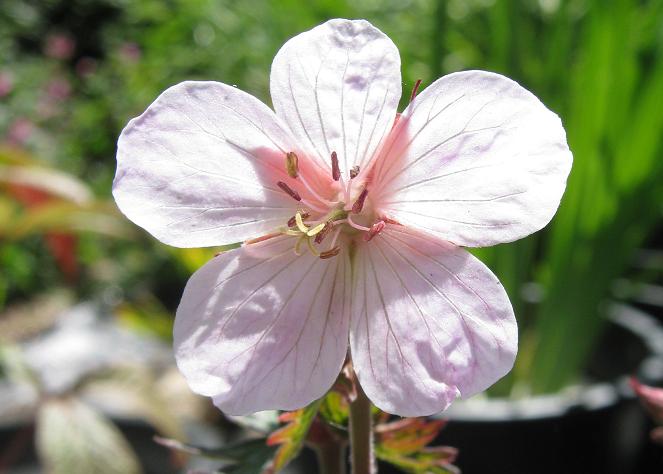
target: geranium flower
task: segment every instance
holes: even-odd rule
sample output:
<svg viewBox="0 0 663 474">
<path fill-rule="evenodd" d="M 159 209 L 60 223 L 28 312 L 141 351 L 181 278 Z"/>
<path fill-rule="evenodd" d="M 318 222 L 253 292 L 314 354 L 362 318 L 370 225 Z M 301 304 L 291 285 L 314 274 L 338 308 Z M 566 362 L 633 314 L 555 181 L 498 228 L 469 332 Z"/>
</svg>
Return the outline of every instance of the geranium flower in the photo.
<svg viewBox="0 0 663 474">
<path fill-rule="evenodd" d="M 193 390 L 209 397 L 227 414 L 243 414 L 266 409 L 296 409 L 322 396 L 334 383 L 349 350 L 358 379 L 369 398 L 382 410 L 404 416 L 428 415 L 446 408 L 458 395 L 466 397 L 485 389 L 512 369 L 517 348 L 517 326 L 508 297 L 494 274 L 461 246 L 484 246 L 517 240 L 547 225 L 558 206 L 572 161 L 560 120 L 527 90 L 501 75 L 479 71 L 459 72 L 440 78 L 415 98 L 400 116 L 396 114 L 401 92 L 399 52 L 389 38 L 366 21 L 332 20 L 289 40 L 274 57 L 270 87 L 275 112 L 249 94 L 218 82 L 185 82 L 167 89 L 141 116 L 130 121 L 119 139 L 114 196 L 122 212 L 164 243 L 184 247 L 214 246 L 243 241 L 241 248 L 221 253 L 190 278 L 176 314 L 174 341 L 177 364 Z"/>
</svg>

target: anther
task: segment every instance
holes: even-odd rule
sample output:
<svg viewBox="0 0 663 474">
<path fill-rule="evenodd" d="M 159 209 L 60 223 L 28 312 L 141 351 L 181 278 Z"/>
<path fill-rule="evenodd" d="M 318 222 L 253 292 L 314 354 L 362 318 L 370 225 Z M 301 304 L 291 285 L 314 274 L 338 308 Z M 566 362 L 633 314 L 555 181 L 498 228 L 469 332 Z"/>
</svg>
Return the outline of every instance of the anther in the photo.
<svg viewBox="0 0 663 474">
<path fill-rule="evenodd" d="M 350 171 L 350 179 L 354 179 L 359 173 L 360 171 L 360 167 L 357 165 L 358 166 L 354 166 Z"/>
<path fill-rule="evenodd" d="M 336 246 L 331 249 L 320 253 L 319 258 L 324 259 L 328 259 L 333 257 L 339 254 L 340 252 L 340 247 Z"/>
<path fill-rule="evenodd" d="M 372 225 L 370 229 L 364 236 L 364 240 L 367 242 L 371 240 L 377 235 L 384 229 L 386 225 L 384 221 L 381 220 Z"/>
<path fill-rule="evenodd" d="M 352 207 L 352 213 L 358 214 L 362 211 L 368 192 L 368 188 L 364 188 L 355 202 Z"/>
<path fill-rule="evenodd" d="M 292 178 L 298 178 L 298 159 L 297 155 L 293 152 L 288 152 L 286 155 L 286 168 L 288 175 Z"/>
<path fill-rule="evenodd" d="M 331 222 L 326 222 L 324 227 L 323 228 L 315 237 L 315 242 L 316 244 L 320 244 L 323 240 L 330 232 L 333 228 L 334 226 Z"/>
<path fill-rule="evenodd" d="M 310 237 L 316 236 L 316 235 L 322 231 L 327 224 L 328 223 L 324 222 L 319 224 L 307 231 L 306 235 Z"/>
<path fill-rule="evenodd" d="M 331 154 L 332 178 L 333 176 L 334 181 L 339 181 L 339 180 L 341 176 L 337 154 L 334 150 Z"/>
<path fill-rule="evenodd" d="M 278 182 L 277 183 L 278 187 L 291 197 L 297 201 L 301 201 L 301 198 L 299 194 L 291 188 L 285 183 L 281 181 L 280 181 Z"/>
<path fill-rule="evenodd" d="M 296 216 L 292 216 L 287 222 L 287 226 L 290 228 L 295 227 L 296 223 Z M 298 213 L 300 214 L 302 219 L 306 219 L 309 217 L 309 213 L 303 212 L 305 213 Z"/>
<path fill-rule="evenodd" d="M 418 92 L 419 87 L 422 81 L 421 79 L 418 79 L 415 84 L 411 93 L 410 100 L 411 103 L 415 98 Z"/>
</svg>

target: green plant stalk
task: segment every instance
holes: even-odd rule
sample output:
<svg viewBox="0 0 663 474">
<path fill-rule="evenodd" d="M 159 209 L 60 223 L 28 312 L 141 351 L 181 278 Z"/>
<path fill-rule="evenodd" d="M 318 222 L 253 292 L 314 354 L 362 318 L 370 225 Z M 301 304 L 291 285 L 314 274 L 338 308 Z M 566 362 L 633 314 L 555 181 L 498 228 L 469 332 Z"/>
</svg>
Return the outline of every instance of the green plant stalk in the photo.
<svg viewBox="0 0 663 474">
<path fill-rule="evenodd" d="M 317 457 L 320 474 L 346 474 L 346 466 L 347 464 L 345 454 L 345 443 L 338 441 L 331 441 L 317 446 L 316 445 L 315 450 Z"/>
<path fill-rule="evenodd" d="M 357 395 L 354 401 L 350 402 L 349 413 L 350 450 L 352 474 L 373 474 L 377 472 L 376 467 L 374 447 L 371 407 L 371 403 L 358 382 L 356 388 Z"/>
</svg>

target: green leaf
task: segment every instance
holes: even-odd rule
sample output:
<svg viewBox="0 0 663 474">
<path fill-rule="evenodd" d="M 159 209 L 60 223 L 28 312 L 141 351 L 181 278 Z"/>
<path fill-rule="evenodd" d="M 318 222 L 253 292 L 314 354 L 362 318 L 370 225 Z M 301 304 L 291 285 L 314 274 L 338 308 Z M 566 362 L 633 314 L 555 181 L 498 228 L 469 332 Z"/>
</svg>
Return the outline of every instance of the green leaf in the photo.
<svg viewBox="0 0 663 474">
<path fill-rule="evenodd" d="M 286 426 L 276 431 L 269 436 L 267 441 L 270 446 L 280 445 L 274 458 L 273 468 L 276 473 L 284 468 L 288 463 L 298 455 L 304 443 L 307 434 L 319 410 L 323 399 L 319 399 L 306 407 L 292 412 L 287 412 L 281 415 L 280 420 L 288 422 Z"/>
<path fill-rule="evenodd" d="M 75 399 L 51 399 L 44 402 L 38 412 L 36 439 L 39 456 L 48 473 L 53 474 L 70 474 L 76 472 L 103 474 L 138 474 L 142 471 L 135 454 L 117 427 L 99 413 Z"/>
<path fill-rule="evenodd" d="M 377 425 L 375 429 L 376 439 L 375 450 L 377 458 L 392 464 L 409 473 L 420 474 L 448 474 L 460 472 L 452 464 L 456 457 L 457 453 L 456 449 L 449 447 L 425 447 L 436 438 L 446 423 L 444 420 L 428 420 L 424 418 L 406 418 L 394 422 Z"/>
<path fill-rule="evenodd" d="M 349 414 L 349 407 L 347 399 L 345 396 L 337 391 L 332 390 L 324 397 L 320 407 L 320 414 L 326 422 L 334 426 L 344 426 L 347 422 Z"/>
<path fill-rule="evenodd" d="M 273 446 L 268 445 L 265 438 L 250 439 L 231 444 L 218 448 L 206 448 L 190 445 L 171 439 L 155 437 L 155 441 L 162 445 L 175 450 L 193 455 L 219 460 L 224 462 L 224 466 L 220 468 L 221 472 L 236 474 L 260 474 L 269 472 L 272 459 L 277 448 Z"/>
</svg>

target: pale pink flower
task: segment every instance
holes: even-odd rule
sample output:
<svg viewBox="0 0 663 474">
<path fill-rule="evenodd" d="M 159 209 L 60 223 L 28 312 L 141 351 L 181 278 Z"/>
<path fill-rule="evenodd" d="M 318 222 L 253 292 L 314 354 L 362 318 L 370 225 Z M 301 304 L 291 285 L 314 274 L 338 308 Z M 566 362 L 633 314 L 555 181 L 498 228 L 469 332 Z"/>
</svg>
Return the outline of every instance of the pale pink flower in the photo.
<svg viewBox="0 0 663 474">
<path fill-rule="evenodd" d="M 178 366 L 195 392 L 212 397 L 219 409 L 234 415 L 266 409 L 296 409 L 322 396 L 334 383 L 349 349 L 360 383 L 371 400 L 384 411 L 405 416 L 426 415 L 445 409 L 457 396 L 467 397 L 485 389 L 512 369 L 517 348 L 517 325 L 506 293 L 492 272 L 460 246 L 484 246 L 519 239 L 546 226 L 558 206 L 572 162 L 560 119 L 530 93 L 504 76 L 480 71 L 459 72 L 441 78 L 416 97 L 395 123 L 401 91 L 400 54 L 390 39 L 366 21 L 332 20 L 286 42 L 272 64 L 271 93 L 275 112 L 249 94 L 218 82 L 185 82 L 166 90 L 142 115 L 129 123 L 119 139 L 117 172 L 113 192 L 118 205 L 128 217 L 167 244 L 184 247 L 213 246 L 245 241 L 240 248 L 220 254 L 194 274 L 186 286 L 175 320 L 174 342 Z"/>
</svg>

